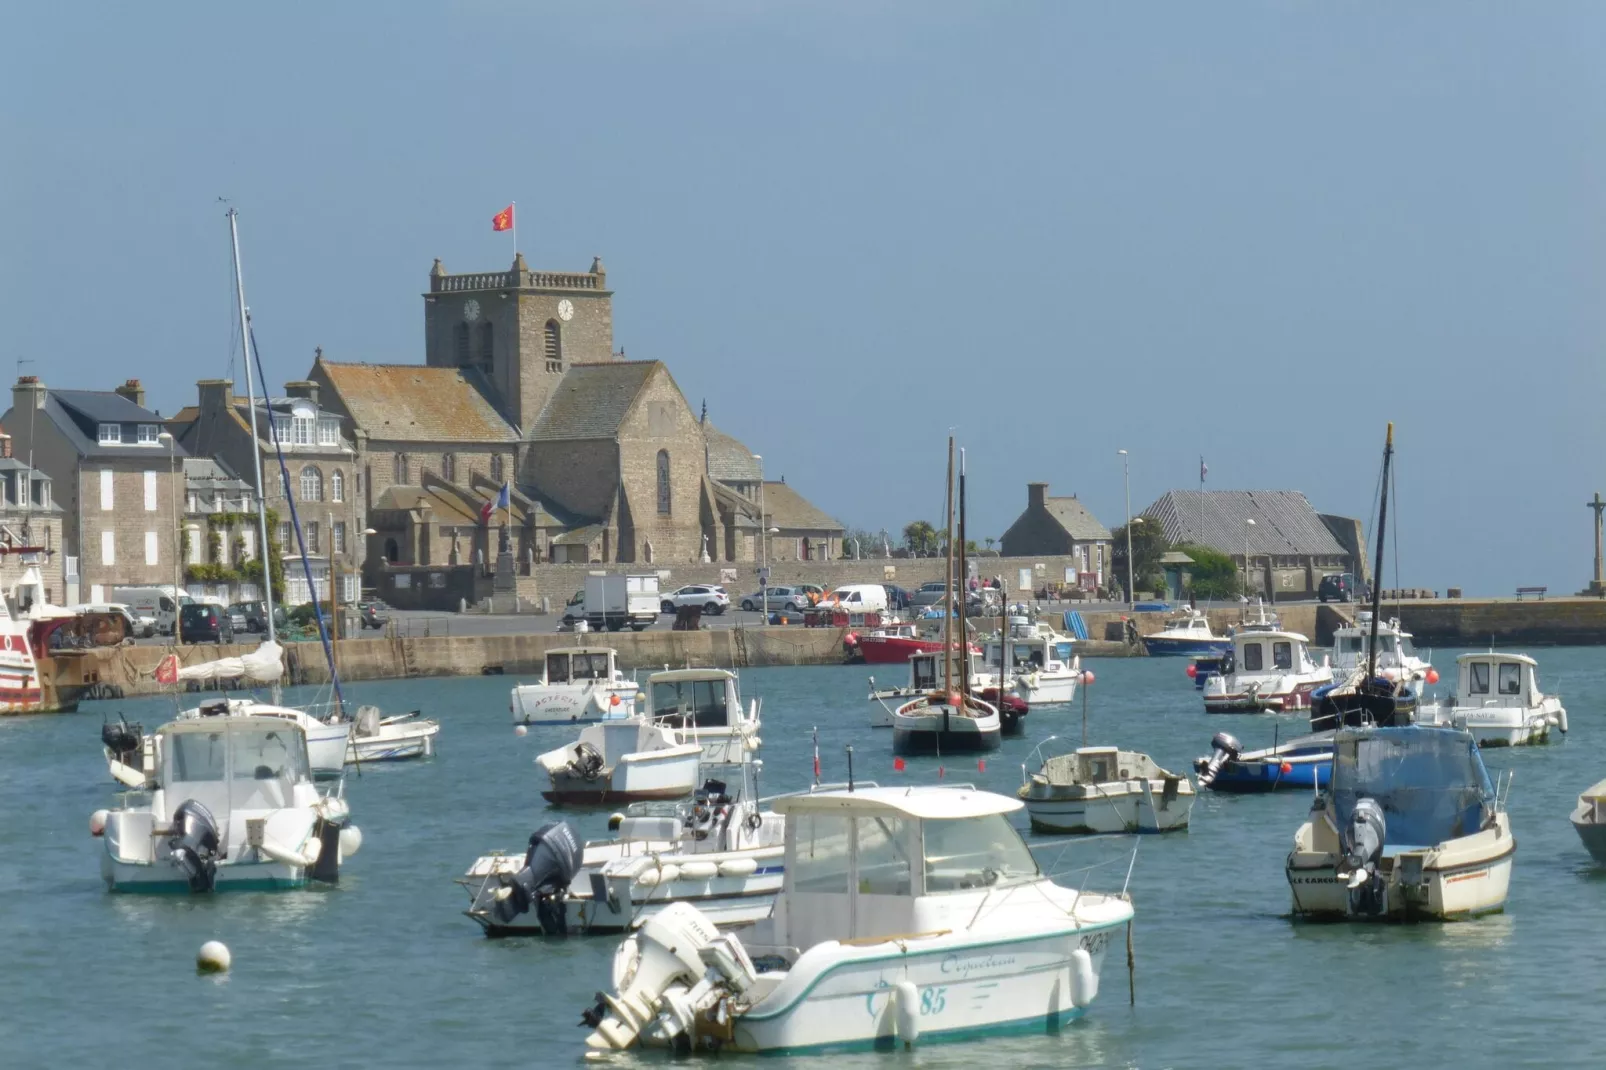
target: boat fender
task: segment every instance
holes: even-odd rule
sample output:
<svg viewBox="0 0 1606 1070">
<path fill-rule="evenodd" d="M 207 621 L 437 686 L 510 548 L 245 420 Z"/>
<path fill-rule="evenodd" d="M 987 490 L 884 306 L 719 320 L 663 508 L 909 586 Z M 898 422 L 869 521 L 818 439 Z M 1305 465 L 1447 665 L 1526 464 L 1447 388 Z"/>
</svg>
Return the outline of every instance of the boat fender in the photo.
<svg viewBox="0 0 1606 1070">
<path fill-rule="evenodd" d="M 1078 948 L 1071 953 L 1070 960 L 1071 992 L 1073 1005 L 1079 1008 L 1086 1008 L 1096 999 L 1099 980 L 1090 954 L 1085 948 Z"/>
<path fill-rule="evenodd" d="M 894 1026 L 898 1037 L 906 1047 L 912 1046 L 918 1039 L 920 1031 L 920 1000 L 917 987 L 909 980 L 905 979 L 896 982 L 891 986 L 893 995 Z"/>
<path fill-rule="evenodd" d="M 1556 721 L 1558 727 L 1563 734 L 1568 733 L 1568 722 L 1566 710 L 1563 708 L 1558 710 Z"/>
<path fill-rule="evenodd" d="M 655 867 L 647 869 L 635 876 L 634 881 L 638 884 L 644 887 L 652 887 L 659 884 L 661 879 L 661 870 Z"/>
<path fill-rule="evenodd" d="M 265 839 L 258 849 L 260 853 L 277 862 L 294 867 L 309 867 L 315 864 L 321 855 L 322 844 L 320 839 L 314 837 L 308 839 L 300 850 L 296 850 L 274 841 Z"/>
<path fill-rule="evenodd" d="M 352 825 L 345 825 L 340 831 L 338 840 L 340 856 L 342 860 L 352 857 L 360 850 L 363 842 L 363 836 L 359 827 Z"/>
<path fill-rule="evenodd" d="M 109 761 L 109 767 L 112 777 L 126 786 L 138 789 L 144 787 L 147 779 L 143 773 L 124 763 L 114 759 Z"/>
<path fill-rule="evenodd" d="M 730 877 L 745 877 L 754 874 L 757 868 L 757 861 L 751 858 L 736 858 L 722 861 L 717 865 L 720 875 Z"/>
<path fill-rule="evenodd" d="M 108 816 L 108 811 L 104 809 L 98 809 L 92 813 L 90 820 L 90 830 L 92 837 L 99 837 L 103 836 Z"/>
<path fill-rule="evenodd" d="M 669 884 L 679 880 L 681 876 L 681 867 L 673 863 L 661 866 L 659 876 L 660 883 Z"/>
<path fill-rule="evenodd" d="M 680 875 L 682 879 L 696 881 L 706 881 L 717 876 L 720 868 L 717 863 L 705 861 L 692 861 L 680 865 Z"/>
</svg>

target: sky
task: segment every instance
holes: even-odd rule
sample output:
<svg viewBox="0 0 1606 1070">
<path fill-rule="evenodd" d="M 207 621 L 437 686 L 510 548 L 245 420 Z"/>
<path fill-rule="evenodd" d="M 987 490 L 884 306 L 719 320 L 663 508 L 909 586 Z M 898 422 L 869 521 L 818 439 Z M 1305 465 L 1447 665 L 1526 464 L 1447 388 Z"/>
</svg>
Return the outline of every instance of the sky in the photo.
<svg viewBox="0 0 1606 1070">
<path fill-rule="evenodd" d="M 270 380 L 304 377 L 317 346 L 336 361 L 422 362 L 422 299 L 433 257 L 455 272 L 506 269 L 514 250 L 490 216 L 517 200 L 520 247 L 533 268 L 582 271 L 601 254 L 615 295 L 615 342 L 633 359 L 663 359 L 690 402 L 849 527 L 877 530 L 940 517 L 946 436 L 967 446 L 973 535 L 1000 535 L 1024 506 L 1028 480 L 1080 497 L 1109 528 L 1126 518 L 1121 449 L 1128 449 L 1135 512 L 1170 488 L 1196 488 L 1201 455 L 1213 489 L 1300 489 L 1320 511 L 1360 516 L 1371 509 L 1386 421 L 1396 422 L 1399 583 L 1503 596 L 1522 584 L 1574 592 L 1591 578 L 1591 493 L 1606 489 L 1601 352 L 1606 351 L 1606 64 L 1606 7 L 1589 3 L 991 3 L 686 0 L 675 4 L 393 0 L 384 4 L 30 4 L 9 10 L 0 61 L 0 374 L 38 373 L 48 385 L 106 389 L 136 375 L 164 413 L 195 400 L 195 380 L 239 372 L 223 197 L 239 210 L 247 293 Z"/>
</svg>

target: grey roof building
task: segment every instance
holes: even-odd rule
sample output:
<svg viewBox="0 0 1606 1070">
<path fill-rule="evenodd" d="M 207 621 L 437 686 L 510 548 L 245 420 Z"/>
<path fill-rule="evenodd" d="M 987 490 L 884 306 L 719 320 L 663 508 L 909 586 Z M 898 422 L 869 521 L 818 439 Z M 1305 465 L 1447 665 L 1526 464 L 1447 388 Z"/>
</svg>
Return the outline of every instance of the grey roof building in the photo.
<svg viewBox="0 0 1606 1070">
<path fill-rule="evenodd" d="M 1006 556 L 1073 555 L 1075 545 L 1108 544 L 1112 536 L 1076 496 L 1052 497 L 1047 495 L 1049 484 L 1042 482 L 1028 483 L 1028 504 L 1026 509 L 1003 534 L 1001 552 Z"/>
</svg>

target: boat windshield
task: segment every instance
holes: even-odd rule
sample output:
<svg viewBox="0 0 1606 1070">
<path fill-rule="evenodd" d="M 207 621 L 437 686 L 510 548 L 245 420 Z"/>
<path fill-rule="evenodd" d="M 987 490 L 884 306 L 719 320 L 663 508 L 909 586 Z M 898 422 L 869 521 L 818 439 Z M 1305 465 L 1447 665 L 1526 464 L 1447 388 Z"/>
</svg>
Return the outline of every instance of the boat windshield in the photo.
<svg viewBox="0 0 1606 1070">
<path fill-rule="evenodd" d="M 1372 798 L 1384 809 L 1389 844 L 1431 846 L 1478 832 L 1493 805 L 1494 790 L 1472 737 L 1468 732 L 1418 726 L 1395 728 L 1375 728 L 1356 733 L 1340 733 L 1335 741 L 1332 786 L 1336 824 L 1345 829 L 1360 798 Z"/>
<path fill-rule="evenodd" d="M 603 652 L 592 652 L 590 653 L 577 653 L 572 656 L 572 677 L 577 680 L 596 680 L 609 678 L 609 655 Z"/>
<path fill-rule="evenodd" d="M 723 727 L 729 724 L 725 678 L 712 679 L 663 681 L 652 684 L 652 708 L 655 719 L 704 728 Z"/>
<path fill-rule="evenodd" d="M 221 781 L 226 777 L 226 746 L 223 731 L 203 733 L 179 733 L 170 737 L 167 748 L 170 766 L 169 773 L 164 779 L 166 783 Z"/>
<path fill-rule="evenodd" d="M 954 819 L 928 819 L 923 822 L 923 843 L 926 894 L 940 894 L 1017 884 L 1038 879 L 1040 872 L 1030 851 L 1004 814 Z"/>
</svg>

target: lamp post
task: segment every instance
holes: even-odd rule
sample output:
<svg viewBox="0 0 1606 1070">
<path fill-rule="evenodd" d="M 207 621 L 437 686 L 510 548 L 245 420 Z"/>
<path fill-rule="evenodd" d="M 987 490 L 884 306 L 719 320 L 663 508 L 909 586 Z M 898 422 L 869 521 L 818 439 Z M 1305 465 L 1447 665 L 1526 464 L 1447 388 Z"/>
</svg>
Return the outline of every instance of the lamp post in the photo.
<svg viewBox="0 0 1606 1070">
<path fill-rule="evenodd" d="M 1129 457 L 1127 449 L 1119 449 L 1118 453 L 1123 463 L 1123 479 L 1125 491 L 1126 517 L 1126 533 L 1128 572 L 1127 592 L 1129 605 L 1135 605 L 1134 574 L 1132 546 L 1132 520 L 1130 502 Z"/>
<path fill-rule="evenodd" d="M 760 562 L 759 577 L 761 586 L 763 610 L 762 624 L 767 625 L 769 621 L 769 573 L 767 559 L 768 534 L 764 506 L 764 492 L 763 459 L 761 455 L 753 454 L 754 459 L 759 465 L 759 499 L 760 515 L 759 519 L 760 535 Z"/>
<path fill-rule="evenodd" d="M 181 605 L 179 595 L 180 588 L 181 550 L 181 528 L 179 522 L 178 500 L 180 491 L 176 479 L 176 440 L 171 433 L 164 431 L 157 435 L 158 444 L 165 442 L 170 452 L 170 488 L 173 504 L 173 556 L 174 564 L 173 569 L 174 581 L 173 586 L 174 638 L 176 647 L 181 644 Z"/>
<path fill-rule="evenodd" d="M 1250 529 L 1257 525 L 1253 518 L 1246 518 L 1245 536 L 1244 571 L 1244 599 L 1246 604 L 1248 599 L 1250 576 L 1250 567 L 1249 544 Z"/>
</svg>

